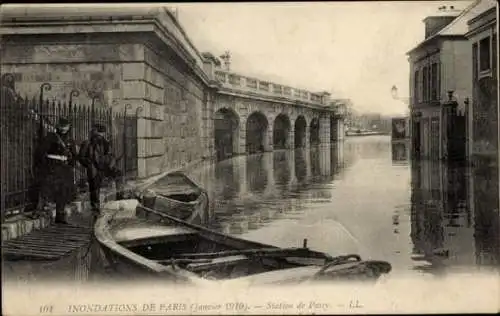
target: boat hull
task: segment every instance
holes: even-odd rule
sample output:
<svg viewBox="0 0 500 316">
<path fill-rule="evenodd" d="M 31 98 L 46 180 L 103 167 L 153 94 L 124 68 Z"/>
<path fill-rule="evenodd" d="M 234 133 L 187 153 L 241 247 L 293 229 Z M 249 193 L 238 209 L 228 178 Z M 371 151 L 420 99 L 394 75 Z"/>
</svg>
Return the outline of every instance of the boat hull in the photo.
<svg viewBox="0 0 500 316">
<path fill-rule="evenodd" d="M 382 274 L 390 272 L 390 264 L 379 261 L 362 261 L 360 257 L 355 255 L 334 258 L 324 253 L 312 251 L 305 247 L 301 248 L 281 248 L 245 240 L 213 231 L 195 224 L 188 223 L 163 212 L 147 208 L 135 200 L 135 206 L 124 208 L 120 206 L 124 201 L 115 201 L 106 205 L 105 211 L 98 219 L 95 226 L 96 237 L 102 247 L 110 270 L 119 278 L 146 280 L 167 280 L 177 284 L 196 285 L 209 285 L 215 282 L 234 282 L 239 280 L 249 284 L 297 284 L 305 282 L 338 281 L 347 280 L 376 281 Z M 143 218 L 142 212 L 150 213 L 148 219 L 143 221 L 127 222 L 129 220 Z M 129 223 L 128 227 L 119 223 Z M 108 206 L 115 202 L 113 207 Z M 299 261 L 311 261 L 306 263 Z"/>
<path fill-rule="evenodd" d="M 209 199 L 208 194 L 204 189 L 191 179 L 184 174 L 178 172 L 166 176 L 175 177 L 175 181 L 158 192 L 149 189 L 141 198 L 141 203 L 145 206 L 175 217 L 187 222 L 199 225 L 203 225 L 208 221 L 209 207 Z"/>
</svg>

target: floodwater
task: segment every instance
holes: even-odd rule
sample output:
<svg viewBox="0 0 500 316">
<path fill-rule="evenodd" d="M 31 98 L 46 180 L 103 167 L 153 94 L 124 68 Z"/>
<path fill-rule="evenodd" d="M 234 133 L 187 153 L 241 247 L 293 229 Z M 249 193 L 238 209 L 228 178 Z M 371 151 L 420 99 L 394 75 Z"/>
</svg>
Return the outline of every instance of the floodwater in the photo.
<svg viewBox="0 0 500 316">
<path fill-rule="evenodd" d="M 211 228 L 243 238 L 283 247 L 301 247 L 305 238 L 309 248 L 334 254 L 358 253 L 364 258 L 387 260 L 392 264 L 394 272 L 428 275 L 495 268 L 499 266 L 498 187 L 492 176 L 497 171 L 487 166 L 475 171 L 462 167 L 453 167 L 440 162 L 422 161 L 411 164 L 408 160 L 409 148 L 407 142 L 393 143 L 388 136 L 349 137 L 345 142 L 311 149 L 287 150 L 237 157 L 193 170 L 189 174 L 208 190 L 211 201 Z"/>
</svg>

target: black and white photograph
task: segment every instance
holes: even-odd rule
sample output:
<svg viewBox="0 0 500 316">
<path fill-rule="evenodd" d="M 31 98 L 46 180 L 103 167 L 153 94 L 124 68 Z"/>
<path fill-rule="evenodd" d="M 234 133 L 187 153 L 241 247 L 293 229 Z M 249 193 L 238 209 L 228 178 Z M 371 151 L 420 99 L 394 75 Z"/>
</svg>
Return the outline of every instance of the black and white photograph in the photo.
<svg viewBox="0 0 500 316">
<path fill-rule="evenodd" d="M 2 292 L 2 314 L 12 316 L 51 315 L 283 315 L 419 313 L 491 313 L 500 312 L 500 176 L 499 171 L 498 28 L 499 6 L 496 0 L 414 1 L 357 1 L 293 2 L 59 3 L 5 4 L 0 5 Z"/>
</svg>

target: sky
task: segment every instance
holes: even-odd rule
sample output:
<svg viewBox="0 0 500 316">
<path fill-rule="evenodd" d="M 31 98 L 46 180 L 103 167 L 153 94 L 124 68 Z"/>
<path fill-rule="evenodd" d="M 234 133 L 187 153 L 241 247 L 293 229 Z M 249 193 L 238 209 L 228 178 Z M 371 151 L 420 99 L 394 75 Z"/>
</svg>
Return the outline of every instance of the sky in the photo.
<svg viewBox="0 0 500 316">
<path fill-rule="evenodd" d="M 394 1 L 388 2 L 376 1 L 314 2 L 224 3 L 192 3 L 168 5 L 177 9 L 180 23 L 193 43 L 200 52 L 208 51 L 219 57 L 226 50 L 231 52 L 231 70 L 246 75 L 316 92 L 325 91 L 332 93 L 332 98 L 350 98 L 356 110 L 363 112 L 375 112 L 388 115 L 398 115 L 406 113 L 407 107 L 403 102 L 392 99 L 391 86 L 397 85 L 400 97 L 409 96 L 409 65 L 406 53 L 424 39 L 424 24 L 422 20 L 443 5 L 452 5 L 456 8 L 464 8 L 473 1 L 453 1 Z"/>
</svg>

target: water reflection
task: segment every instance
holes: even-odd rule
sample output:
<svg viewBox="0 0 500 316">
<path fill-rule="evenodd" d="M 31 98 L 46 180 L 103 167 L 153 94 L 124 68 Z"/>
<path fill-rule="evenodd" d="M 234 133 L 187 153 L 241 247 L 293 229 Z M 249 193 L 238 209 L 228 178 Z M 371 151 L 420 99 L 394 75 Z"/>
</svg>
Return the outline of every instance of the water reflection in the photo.
<svg viewBox="0 0 500 316">
<path fill-rule="evenodd" d="M 310 149 L 282 150 L 271 152 L 238 157 L 220 162 L 211 167 L 207 166 L 202 171 L 194 172 L 194 177 L 199 179 L 203 178 L 203 184 L 209 192 L 212 203 L 212 213 L 211 227 L 231 234 L 243 234 L 248 231 L 258 229 L 276 220 L 293 219 L 302 216 L 310 203 L 320 203 L 331 198 L 331 183 L 336 173 L 340 173 L 343 165 L 342 155 L 337 152 L 342 146 L 336 143 L 334 146 L 324 145 Z M 214 168 L 214 177 L 201 176 L 209 168 Z"/>
<path fill-rule="evenodd" d="M 409 156 L 409 146 L 408 141 L 403 140 L 401 141 L 395 141 L 391 142 L 391 150 L 392 160 L 393 164 L 397 165 L 398 164 L 407 164 Z"/>
<path fill-rule="evenodd" d="M 210 195 L 212 215 L 211 227 L 229 234 L 239 234 L 244 238 L 285 247 L 298 246 L 307 237 L 312 248 L 333 253 L 358 253 L 365 257 L 382 258 L 391 262 L 395 270 L 438 274 L 472 267 L 497 266 L 499 262 L 498 168 L 495 163 L 476 163 L 473 169 L 434 161 L 408 162 L 409 143 L 403 142 L 391 143 L 390 137 L 353 137 L 342 143 L 308 149 L 287 150 L 237 157 L 192 171 L 191 175 L 206 188 Z"/>
<path fill-rule="evenodd" d="M 437 161 L 421 161 L 412 163 L 411 230 L 411 235 L 414 246 L 414 254 L 413 259 L 424 264 L 417 264 L 414 268 L 437 274 L 474 266 L 498 266 L 499 262 L 498 197 L 498 189 L 497 166 L 480 164 L 470 168 L 459 165 Z"/>
</svg>

